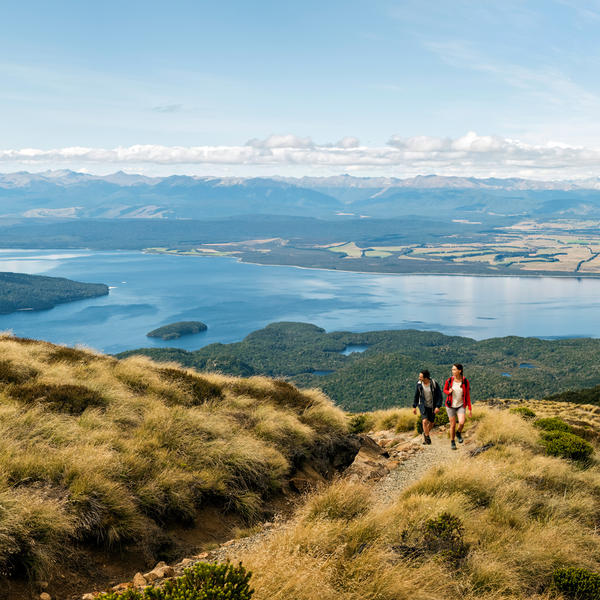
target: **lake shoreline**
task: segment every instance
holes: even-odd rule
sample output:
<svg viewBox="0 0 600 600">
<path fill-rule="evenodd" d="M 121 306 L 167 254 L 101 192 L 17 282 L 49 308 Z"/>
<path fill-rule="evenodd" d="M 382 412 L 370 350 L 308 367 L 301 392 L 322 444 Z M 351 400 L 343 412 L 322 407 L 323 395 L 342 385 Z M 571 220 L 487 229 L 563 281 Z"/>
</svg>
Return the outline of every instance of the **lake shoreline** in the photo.
<svg viewBox="0 0 600 600">
<path fill-rule="evenodd" d="M 543 278 L 562 279 L 600 279 L 600 273 L 555 273 L 551 271 L 530 273 L 521 272 L 515 273 L 447 272 L 421 271 L 386 271 L 330 268 L 324 267 L 282 263 L 260 262 L 256 260 L 249 260 L 242 256 L 220 255 L 208 253 L 204 254 L 179 254 L 171 252 L 151 251 L 144 249 L 140 252 L 149 255 L 155 255 L 176 256 L 194 258 L 231 259 L 239 263 L 270 267 L 282 267 L 306 270 L 314 270 L 330 272 L 351 273 L 370 275 L 422 276 L 435 276 L 496 278 L 527 278 L 539 279 Z"/>
</svg>

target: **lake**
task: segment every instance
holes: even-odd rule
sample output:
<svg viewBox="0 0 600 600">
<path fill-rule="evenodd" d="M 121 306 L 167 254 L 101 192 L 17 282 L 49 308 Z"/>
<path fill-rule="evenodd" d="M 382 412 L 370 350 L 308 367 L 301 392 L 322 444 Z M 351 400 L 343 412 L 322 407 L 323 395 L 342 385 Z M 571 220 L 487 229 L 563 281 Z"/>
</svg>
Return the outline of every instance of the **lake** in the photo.
<svg viewBox="0 0 600 600">
<path fill-rule="evenodd" d="M 63 277 L 80 281 L 105 283 L 112 287 L 109 296 L 63 304 L 47 311 L 26 311 L 0 316 L 0 330 L 11 330 L 17 335 L 71 345 L 80 344 L 110 353 L 141 347 L 173 346 L 190 350 L 215 342 L 227 343 L 241 340 L 249 333 L 275 321 L 298 321 L 314 323 L 330 331 L 340 330 L 359 331 L 407 328 L 438 331 L 480 339 L 508 335 L 547 337 L 600 337 L 600 280 L 588 279 L 369 274 L 246 264 L 227 258 L 154 255 L 132 252 L 0 250 L 0 270 Z M 209 326 L 208 332 L 168 341 L 147 338 L 146 333 L 164 324 L 183 320 L 200 320 Z"/>
</svg>

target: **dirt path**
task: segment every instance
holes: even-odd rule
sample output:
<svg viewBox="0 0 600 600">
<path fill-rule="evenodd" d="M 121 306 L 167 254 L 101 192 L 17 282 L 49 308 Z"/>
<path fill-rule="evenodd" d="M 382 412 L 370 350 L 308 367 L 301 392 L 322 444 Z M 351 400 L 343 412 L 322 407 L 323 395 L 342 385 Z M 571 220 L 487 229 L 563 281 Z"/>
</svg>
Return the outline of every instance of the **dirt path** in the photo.
<svg viewBox="0 0 600 600">
<path fill-rule="evenodd" d="M 422 436 L 418 436 L 412 439 L 411 443 L 420 445 L 422 449 L 403 462 L 386 476 L 375 484 L 373 489 L 377 504 L 382 505 L 393 501 L 402 490 L 418 480 L 430 469 L 435 466 L 459 460 L 472 445 L 470 439 L 471 433 L 465 434 L 465 443 L 457 445 L 457 450 L 451 450 L 450 442 L 445 431 L 442 432 L 432 432 L 431 439 L 433 444 L 425 446 L 421 446 Z"/>
</svg>

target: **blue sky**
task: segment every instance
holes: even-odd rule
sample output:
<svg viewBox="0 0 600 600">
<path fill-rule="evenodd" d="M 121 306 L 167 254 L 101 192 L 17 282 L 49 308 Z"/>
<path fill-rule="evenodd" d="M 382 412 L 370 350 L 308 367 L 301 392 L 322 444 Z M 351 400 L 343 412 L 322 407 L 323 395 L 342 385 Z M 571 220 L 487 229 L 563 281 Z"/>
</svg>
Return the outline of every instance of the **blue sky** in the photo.
<svg viewBox="0 0 600 600">
<path fill-rule="evenodd" d="M 107 172 L 119 169 L 148 173 L 247 174 L 323 174 L 342 173 L 406 176 L 422 173 L 529 176 L 537 179 L 600 176 L 600 0 L 490 1 L 445 0 L 240 2 L 66 1 L 8 4 L 2 11 L 0 43 L 0 170 L 62 168 Z"/>
</svg>

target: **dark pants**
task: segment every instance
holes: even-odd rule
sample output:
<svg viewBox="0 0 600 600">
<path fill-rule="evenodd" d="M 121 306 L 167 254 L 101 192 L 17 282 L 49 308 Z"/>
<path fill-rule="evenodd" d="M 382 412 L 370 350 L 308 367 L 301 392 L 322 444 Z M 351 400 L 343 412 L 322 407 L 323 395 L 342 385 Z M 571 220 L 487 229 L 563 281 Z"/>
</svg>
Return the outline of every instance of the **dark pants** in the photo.
<svg viewBox="0 0 600 600">
<path fill-rule="evenodd" d="M 423 419 L 427 419 L 429 422 L 434 423 L 435 419 L 435 415 L 434 408 L 432 407 L 428 407 L 424 406 L 423 408 L 420 408 L 421 415 Z"/>
</svg>

